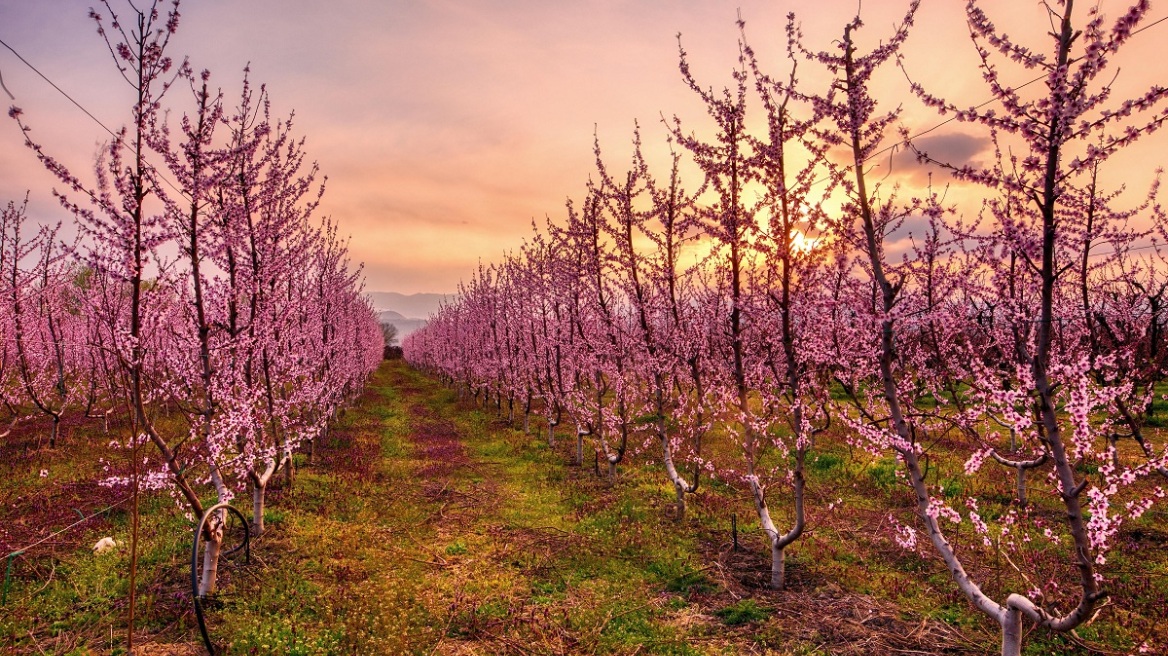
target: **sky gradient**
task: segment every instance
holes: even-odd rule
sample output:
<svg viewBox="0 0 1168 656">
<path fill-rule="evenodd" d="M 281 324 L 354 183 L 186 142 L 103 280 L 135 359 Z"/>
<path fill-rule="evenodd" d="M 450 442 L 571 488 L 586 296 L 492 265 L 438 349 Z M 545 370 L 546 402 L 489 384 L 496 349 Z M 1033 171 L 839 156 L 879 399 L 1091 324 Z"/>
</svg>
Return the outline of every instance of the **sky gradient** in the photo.
<svg viewBox="0 0 1168 656">
<path fill-rule="evenodd" d="M 532 220 L 560 219 L 566 197 L 580 197 L 593 166 L 592 141 L 595 128 L 613 169 L 626 163 L 634 120 L 639 120 L 649 155 L 663 156 L 665 131 L 659 119 L 675 114 L 698 133 L 708 130 L 705 111 L 678 74 L 677 35 L 680 31 L 695 74 L 703 84 L 724 87 L 737 57 L 736 9 L 741 9 L 751 43 L 773 71 L 785 71 L 783 28 L 787 11 L 797 11 L 809 46 L 825 50 L 857 8 L 856 0 L 699 2 L 694 0 L 607 0 L 571 3 L 536 0 L 429 1 L 187 0 L 169 53 L 208 70 L 230 103 L 237 95 L 243 67 L 250 62 L 253 82 L 268 84 L 275 118 L 295 110 L 298 133 L 307 137 L 306 150 L 329 178 L 323 209 L 351 236 L 353 260 L 365 262 L 369 290 L 449 293 L 481 260 L 490 262 L 528 237 Z M 92 0 L 0 0 L 0 38 L 114 130 L 128 120 L 132 92 L 119 76 L 87 14 Z M 913 79 L 965 106 L 986 100 L 959 1 L 924 0 L 904 55 Z M 35 139 L 78 173 L 87 173 L 107 133 L 5 49 L 0 48 L 0 75 L 21 109 Z M 5 116 L 0 124 L 0 202 L 20 199 L 30 189 L 30 216 L 43 221 L 68 220 L 49 192 L 55 183 L 23 146 L 16 124 Z M 1120 60 L 1119 92 L 1165 81 L 1161 50 L 1168 23 L 1135 38 Z M 1049 29 L 1039 3 L 1001 0 L 984 4 L 999 25 L 1045 50 L 1039 35 Z M 892 68 L 874 89 L 885 104 L 903 103 L 905 123 L 916 133 L 941 121 L 910 96 L 904 75 Z M 1137 201 L 1163 159 L 1149 143 L 1114 163 L 1115 178 L 1128 182 Z M 929 135 L 934 152 L 977 160 L 987 145 L 973 128 L 950 126 Z M 886 37 L 908 2 L 863 2 L 862 44 Z M 895 174 L 922 181 L 925 172 L 902 157 Z M 804 62 L 802 82 L 812 88 L 822 82 Z M 1127 5 L 1105 0 L 1104 12 L 1115 16 Z M 179 94 L 169 102 L 179 112 L 190 104 Z M 1167 13 L 1153 5 L 1152 20 Z"/>
</svg>

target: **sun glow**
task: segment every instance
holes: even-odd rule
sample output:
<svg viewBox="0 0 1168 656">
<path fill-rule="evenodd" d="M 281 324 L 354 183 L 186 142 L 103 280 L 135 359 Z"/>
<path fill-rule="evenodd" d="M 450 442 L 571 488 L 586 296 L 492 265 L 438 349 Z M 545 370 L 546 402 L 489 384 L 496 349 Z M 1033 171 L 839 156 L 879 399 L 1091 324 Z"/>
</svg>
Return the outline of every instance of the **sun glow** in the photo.
<svg viewBox="0 0 1168 656">
<path fill-rule="evenodd" d="M 799 231 L 794 231 L 792 235 L 792 242 L 791 247 L 796 253 L 804 254 L 819 250 L 825 245 L 825 239 L 822 237 L 810 237 Z"/>
</svg>

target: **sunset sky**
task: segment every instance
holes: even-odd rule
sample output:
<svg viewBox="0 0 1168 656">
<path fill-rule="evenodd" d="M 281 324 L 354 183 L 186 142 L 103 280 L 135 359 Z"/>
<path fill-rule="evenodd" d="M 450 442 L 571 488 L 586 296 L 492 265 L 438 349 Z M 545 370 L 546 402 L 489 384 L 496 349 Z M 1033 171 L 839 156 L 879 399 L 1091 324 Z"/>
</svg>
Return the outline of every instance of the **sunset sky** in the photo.
<svg viewBox="0 0 1168 656">
<path fill-rule="evenodd" d="M 579 198 L 593 166 L 592 145 L 594 125 L 614 167 L 626 163 L 634 120 L 639 120 L 650 153 L 662 154 L 665 134 L 659 118 L 675 114 L 699 133 L 709 129 L 704 110 L 678 74 L 677 35 L 679 31 L 698 80 L 721 89 L 737 58 L 736 9 L 741 11 L 751 43 L 774 71 L 785 71 L 783 28 L 787 11 L 798 13 L 808 45 L 826 50 L 858 6 L 857 0 L 738 0 L 734 2 L 642 0 L 567 2 L 543 0 L 422 1 L 186 0 L 171 55 L 188 56 L 196 69 L 208 68 L 230 102 L 237 94 L 243 67 L 250 61 L 253 81 L 268 84 L 276 117 L 295 109 L 298 132 L 307 137 L 306 150 L 330 178 L 323 208 L 351 236 L 353 259 L 365 262 L 369 290 L 409 292 L 451 292 L 480 260 L 491 261 L 529 236 L 532 219 L 561 218 L 566 197 Z M 126 123 L 132 98 L 86 14 L 93 0 L 0 0 L 0 38 L 112 129 Z M 906 67 L 917 81 L 967 107 L 986 100 L 959 1 L 925 0 L 905 53 Z M 87 173 L 107 133 L 1 46 L 0 75 L 15 99 L 0 98 L 22 108 L 36 140 L 78 173 Z M 21 199 L 31 189 L 30 214 L 39 221 L 67 219 L 49 192 L 55 183 L 23 145 L 16 123 L 4 116 L 0 126 L 0 202 Z M 1168 22 L 1136 37 L 1119 62 L 1118 91 L 1164 82 L 1163 43 L 1168 35 Z M 1000 0 L 984 5 L 1010 36 L 1039 35 L 1050 28 L 1038 1 Z M 1115 163 L 1115 177 L 1131 184 L 1133 201 L 1142 196 L 1154 169 L 1165 162 L 1162 134 Z M 875 91 L 886 105 L 904 104 L 904 123 L 917 133 L 941 120 L 911 97 L 904 75 L 892 68 Z M 984 154 L 985 141 L 972 129 L 950 126 L 929 136 L 934 151 L 975 160 Z M 871 0 L 863 3 L 865 43 L 888 37 L 908 2 Z M 803 82 L 812 88 L 823 81 L 805 61 Z M 1118 15 L 1127 4 L 1108 0 L 1101 4 L 1108 15 Z M 190 106 L 186 97 L 176 94 L 169 103 L 177 112 Z M 1153 3 L 1152 21 L 1168 13 L 1168 7 Z M 907 161 L 896 175 L 922 173 Z M 1035 74 L 1012 70 L 1020 84 Z M 1036 37 L 1028 43 L 1044 51 L 1048 43 Z"/>
</svg>

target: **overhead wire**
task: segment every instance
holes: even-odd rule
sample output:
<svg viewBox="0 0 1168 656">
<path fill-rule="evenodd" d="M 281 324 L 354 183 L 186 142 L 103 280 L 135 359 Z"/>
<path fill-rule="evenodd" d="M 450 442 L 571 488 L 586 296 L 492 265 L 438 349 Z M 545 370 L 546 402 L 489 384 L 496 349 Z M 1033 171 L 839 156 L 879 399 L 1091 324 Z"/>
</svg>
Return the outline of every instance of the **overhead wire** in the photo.
<svg viewBox="0 0 1168 656">
<path fill-rule="evenodd" d="M 25 58 L 9 44 L 0 37 L 0 44 L 6 48 L 31 70 L 80 110 L 112 136 L 116 139 L 117 135 L 93 114 L 80 103 L 49 78 Z M 15 101 L 13 94 L 5 86 L 5 90 L 11 99 Z"/>
<path fill-rule="evenodd" d="M 958 119 L 956 114 L 933 126 L 907 137 L 905 141 L 910 141 L 930 133 Z M 1132 32 L 1131 36 L 1137 35 L 1168 20 L 1167 15 Z M 897 142 L 871 154 L 862 161 L 866 162 L 878 156 L 897 148 L 901 142 Z M 1015 89 L 1022 89 L 1047 77 L 1046 75 L 1040 75 L 1016 87 Z M 972 109 L 979 109 L 998 101 L 992 98 L 972 107 Z M 812 184 L 817 184 L 826 180 L 826 179 L 816 181 Z"/>
<path fill-rule="evenodd" d="M 891 151 L 895 151 L 903 143 L 926 135 L 948 124 L 958 120 L 958 116 L 954 115 L 932 126 L 874 152 L 861 160 L 862 164 Z M 1131 36 L 1135 36 L 1167 21 L 1168 21 L 1168 14 L 1150 23 L 1132 31 Z M 1022 89 L 1046 78 L 1046 75 L 1040 75 L 1019 85 L 1014 89 Z M 1136 247 L 1125 248 L 1124 252 L 1143 250 L 1159 247 L 1159 244 L 1155 243 Z M 994 103 L 998 99 L 992 98 L 972 107 L 972 109 L 979 109 Z M 831 176 L 826 176 L 811 182 L 812 186 L 831 180 Z M 1090 256 L 1095 257 L 1114 254 L 1119 251 L 1114 250 L 1109 252 L 1093 253 Z"/>
<path fill-rule="evenodd" d="M 81 111 L 116 140 L 120 140 L 118 135 L 78 101 L 65 91 L 51 79 L 25 58 L 14 48 L 0 37 L 0 43 L 31 70 Z M 162 182 L 184 197 L 188 197 L 187 193 L 167 178 L 153 165 L 145 163 Z M 2 77 L 0 77 L 0 84 L 11 99 L 15 101 L 15 97 L 3 83 Z"/>
</svg>

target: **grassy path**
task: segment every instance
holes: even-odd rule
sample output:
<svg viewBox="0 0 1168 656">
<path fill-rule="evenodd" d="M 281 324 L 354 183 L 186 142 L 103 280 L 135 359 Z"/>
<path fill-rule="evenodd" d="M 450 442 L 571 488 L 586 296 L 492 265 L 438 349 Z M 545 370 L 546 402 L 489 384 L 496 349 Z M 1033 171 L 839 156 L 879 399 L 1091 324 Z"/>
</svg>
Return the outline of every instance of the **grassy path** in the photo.
<svg viewBox="0 0 1168 656">
<path fill-rule="evenodd" d="M 290 495 L 274 503 L 268 519 L 273 529 L 256 550 L 259 566 L 237 580 L 217 612 L 215 632 L 237 653 L 618 654 L 866 653 L 891 643 L 964 649 L 943 626 L 895 614 L 871 600 L 805 581 L 811 589 L 779 598 L 754 586 L 766 574 L 761 548 L 733 555 L 720 550 L 729 539 L 699 515 L 680 525 L 668 518 L 669 493 L 655 473 L 628 473 L 613 487 L 595 478 L 590 470 L 565 466 L 567 456 L 483 413 L 457 405 L 451 392 L 397 362 L 384 366 L 359 405 L 318 451 L 320 462 L 302 470 Z M 839 617 L 807 619 L 822 612 L 814 607 L 828 607 Z M 710 494 L 707 505 L 717 506 L 720 495 Z M 795 576 L 808 576 L 796 565 Z"/>
<path fill-rule="evenodd" d="M 661 557 L 664 539 L 649 546 L 649 535 L 662 536 L 658 526 L 630 505 L 606 509 L 615 499 L 593 494 L 577 494 L 557 456 L 520 433 L 495 426 L 481 413 L 457 410 L 450 394 L 403 366 L 391 365 L 381 370 L 362 403 L 318 450 L 319 464 L 301 471 L 291 494 L 271 505 L 269 533 L 257 547 L 257 563 L 246 579 L 239 577 L 217 612 L 215 632 L 231 641 L 231 651 L 241 653 L 582 653 L 605 652 L 699 653 L 687 645 L 685 631 L 654 620 L 685 605 L 676 596 L 660 595 L 653 571 L 681 571 L 683 565 L 646 562 L 646 556 Z M 606 534 L 622 524 L 629 525 L 619 546 Z M 682 559 L 692 550 L 681 544 L 675 554 Z"/>
</svg>

